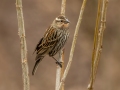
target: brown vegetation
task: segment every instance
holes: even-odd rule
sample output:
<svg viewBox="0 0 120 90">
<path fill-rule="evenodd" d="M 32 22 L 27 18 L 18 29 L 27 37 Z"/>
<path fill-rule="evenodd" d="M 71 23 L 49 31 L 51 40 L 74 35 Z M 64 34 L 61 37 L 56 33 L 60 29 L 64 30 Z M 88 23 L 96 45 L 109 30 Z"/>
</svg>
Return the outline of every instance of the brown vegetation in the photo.
<svg viewBox="0 0 120 90">
<path fill-rule="evenodd" d="M 36 56 L 32 55 L 35 46 L 45 31 L 45 30 L 55 17 L 60 14 L 60 10 L 61 2 L 60 0 L 49 0 L 46 4 L 46 0 L 24 0 L 23 3 L 23 8 L 25 23 L 26 37 L 28 52 L 28 60 L 30 76 L 30 86 L 31 90 L 48 90 L 46 89 L 54 90 L 55 87 L 56 67 L 54 60 L 51 59 L 53 58 L 48 58 L 46 57 L 40 64 L 38 71 L 35 76 L 32 76 L 31 73 L 34 63 L 34 59 L 35 57 Z M 22 90 L 23 87 L 22 82 L 22 78 L 21 74 L 22 74 L 20 58 L 21 58 L 20 53 L 20 47 L 19 38 L 17 34 L 18 33 L 17 22 L 17 18 L 15 4 L 15 0 L 2 0 L 0 4 L 0 12 L 1 10 L 0 19 L 0 51 L 1 49 L 0 56 L 0 89 L 3 90 Z M 120 74 L 119 69 L 120 65 L 119 56 L 120 51 L 119 45 L 120 47 L 119 40 L 119 33 L 120 25 L 119 27 L 120 20 L 119 22 L 120 16 L 119 5 L 120 1 L 118 0 L 114 0 L 112 1 L 110 0 L 108 6 L 106 27 L 103 44 L 103 49 L 99 66 L 96 80 L 95 85 L 95 90 L 119 90 L 120 88 L 119 81 L 120 83 Z M 66 80 L 65 88 L 71 90 L 86 90 L 89 80 L 91 63 L 91 59 L 93 47 L 93 38 L 95 23 L 97 8 L 97 1 L 93 0 L 93 1 L 88 0 L 85 11 L 78 38 L 75 50 L 75 52 L 72 65 L 68 76 Z M 79 15 L 79 11 L 81 6 L 82 0 L 68 0 L 67 3 L 66 11 L 66 15 L 69 19 L 71 21 L 70 32 L 70 37 L 65 48 L 66 48 L 65 55 L 65 66 L 67 62 L 70 50 L 71 44 L 76 23 Z"/>
</svg>

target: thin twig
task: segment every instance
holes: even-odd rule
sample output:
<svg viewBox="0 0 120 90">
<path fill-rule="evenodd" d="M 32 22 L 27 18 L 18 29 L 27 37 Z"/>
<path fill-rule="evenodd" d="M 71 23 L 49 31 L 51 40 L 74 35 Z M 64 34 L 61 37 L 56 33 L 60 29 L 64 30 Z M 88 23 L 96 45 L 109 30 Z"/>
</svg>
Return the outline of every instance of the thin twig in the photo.
<svg viewBox="0 0 120 90">
<path fill-rule="evenodd" d="M 64 56 L 65 51 L 65 47 L 61 52 L 61 54 L 62 60 L 61 58 L 62 62 L 61 74 L 60 81 L 62 79 L 64 72 L 64 58 L 65 54 Z M 64 90 L 64 84 L 63 82 L 61 90 Z"/>
<path fill-rule="evenodd" d="M 99 62 L 102 49 L 103 45 L 102 47 L 103 37 L 104 31 L 106 27 L 106 18 L 107 8 L 108 0 L 104 0 L 103 2 L 102 13 L 101 11 L 102 16 L 101 14 L 101 20 L 99 32 L 98 37 L 98 46 L 96 46 L 100 48 L 97 48 L 96 56 L 94 57 L 96 57 L 95 60 L 95 66 L 96 64 L 95 69 L 95 78 L 96 76 L 97 69 L 98 65 L 98 61 Z M 97 54 L 98 54 L 98 55 L 97 56 Z"/>
<path fill-rule="evenodd" d="M 58 65 L 57 65 L 56 78 L 56 85 L 55 90 L 58 90 L 58 86 L 60 85 L 60 82 L 64 72 L 64 49 L 60 51 L 59 58 L 59 62 L 62 62 L 62 68 Z M 63 85 L 61 90 L 64 90 L 64 83 Z"/>
<path fill-rule="evenodd" d="M 18 33 L 20 38 L 21 52 L 21 58 L 22 70 L 23 82 L 24 86 L 24 90 L 29 90 L 30 89 L 29 84 L 29 75 L 27 74 L 29 74 L 28 70 L 27 55 L 27 49 L 25 35 L 24 21 L 23 17 L 22 4 L 22 0 L 16 0 L 16 8 L 17 12 L 18 26 Z"/>
<path fill-rule="evenodd" d="M 61 9 L 61 15 L 65 15 L 65 10 L 66 4 L 66 0 L 62 0 Z"/>
<path fill-rule="evenodd" d="M 98 32 L 97 35 L 97 41 L 95 42 L 94 40 L 94 43 L 96 43 L 96 47 L 95 51 L 92 52 L 94 52 L 94 56 L 92 61 L 94 61 L 93 64 L 92 70 L 93 69 L 91 73 L 92 77 L 91 75 L 90 85 L 89 83 L 88 88 L 89 90 L 93 90 L 93 87 L 95 80 L 97 72 L 98 64 L 99 62 L 102 49 L 103 35 L 104 31 L 106 27 L 105 25 L 106 23 L 106 18 L 107 6 L 108 0 L 103 0 L 102 8 L 101 15 L 100 29 L 96 32 Z"/>
<path fill-rule="evenodd" d="M 58 87 L 60 83 L 61 79 L 62 75 L 63 77 L 64 67 L 64 50 L 62 49 L 59 53 L 59 62 L 62 62 L 62 69 L 61 67 L 57 65 L 56 77 L 56 81 L 55 90 L 58 90 Z M 65 17 L 65 10 L 66 4 L 66 0 L 62 0 L 61 9 L 61 15 L 64 15 Z M 63 83 L 61 90 L 64 90 L 64 85 Z"/>
<path fill-rule="evenodd" d="M 56 75 L 56 81 L 55 90 L 59 90 L 56 88 L 58 87 L 60 83 L 61 72 L 61 68 L 58 64 L 57 66 Z M 61 61 L 61 53 L 60 51 L 59 57 L 59 61 Z"/>
<path fill-rule="evenodd" d="M 62 69 L 58 64 L 57 66 L 56 77 L 56 81 L 55 90 L 56 90 L 60 89 L 58 87 L 60 83 L 61 79 L 62 75 L 63 77 L 64 67 L 64 50 L 62 49 L 59 54 L 59 62 L 62 62 Z M 65 17 L 65 10 L 66 4 L 66 0 L 62 0 L 61 9 L 61 15 L 64 15 Z M 64 85 L 63 83 L 61 90 L 64 90 Z"/>
<path fill-rule="evenodd" d="M 79 17 L 76 27 L 73 40 L 71 49 L 68 63 L 62 78 L 60 84 L 58 88 L 58 90 L 61 90 L 61 86 L 62 86 L 65 80 L 71 65 L 74 52 L 76 42 L 78 34 L 78 33 L 82 19 L 83 13 L 85 8 L 86 2 L 88 0 L 83 0 L 83 3 L 81 8 Z"/>
<path fill-rule="evenodd" d="M 90 83 L 88 87 L 90 90 L 92 90 L 92 88 L 94 80 L 94 58 L 96 51 L 95 53 L 97 44 L 98 36 L 98 31 L 100 19 L 101 11 L 101 7 L 102 3 L 101 5 L 102 1 L 101 3 L 102 0 L 98 0 L 98 7 L 97 16 L 95 30 L 94 40 L 94 44 L 93 47 L 94 45 L 92 56 L 91 70 Z"/>
</svg>

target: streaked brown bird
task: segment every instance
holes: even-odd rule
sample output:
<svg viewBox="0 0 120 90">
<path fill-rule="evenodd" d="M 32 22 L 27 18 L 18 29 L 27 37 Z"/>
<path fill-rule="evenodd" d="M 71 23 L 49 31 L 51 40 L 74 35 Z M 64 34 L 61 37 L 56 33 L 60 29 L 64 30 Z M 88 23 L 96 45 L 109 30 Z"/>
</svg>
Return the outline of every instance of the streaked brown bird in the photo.
<svg viewBox="0 0 120 90">
<path fill-rule="evenodd" d="M 69 36 L 69 30 L 68 32 L 69 26 L 70 21 L 69 23 L 69 21 L 65 16 L 61 15 L 57 17 L 56 17 L 52 24 L 51 25 L 46 31 L 44 35 L 41 39 L 37 45 L 35 49 L 36 53 L 36 55 L 35 62 L 36 60 L 32 73 L 32 75 L 34 75 L 37 69 L 38 65 L 43 58 L 47 55 L 48 55 L 57 61 L 56 63 L 62 67 L 61 63 L 54 58 L 53 56 L 57 54 L 64 46 Z"/>
</svg>

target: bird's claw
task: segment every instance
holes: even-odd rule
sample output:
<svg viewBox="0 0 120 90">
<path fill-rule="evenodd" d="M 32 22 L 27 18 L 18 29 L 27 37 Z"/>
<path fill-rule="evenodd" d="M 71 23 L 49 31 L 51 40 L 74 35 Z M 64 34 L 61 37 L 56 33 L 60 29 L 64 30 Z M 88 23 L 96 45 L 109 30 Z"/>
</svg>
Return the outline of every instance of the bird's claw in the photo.
<svg viewBox="0 0 120 90">
<path fill-rule="evenodd" d="M 62 62 L 56 62 L 56 64 L 58 64 L 62 69 Z"/>
</svg>

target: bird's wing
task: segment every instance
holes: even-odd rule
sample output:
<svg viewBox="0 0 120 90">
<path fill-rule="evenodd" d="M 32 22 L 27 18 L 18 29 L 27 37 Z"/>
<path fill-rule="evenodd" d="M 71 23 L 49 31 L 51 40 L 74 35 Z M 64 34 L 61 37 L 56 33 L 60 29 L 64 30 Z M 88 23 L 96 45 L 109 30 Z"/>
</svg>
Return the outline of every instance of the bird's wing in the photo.
<svg viewBox="0 0 120 90">
<path fill-rule="evenodd" d="M 56 29 L 51 26 L 51 27 L 48 28 L 50 29 L 47 29 L 46 33 L 45 33 L 42 45 L 45 49 L 46 48 L 54 46 L 56 42 L 57 41 L 59 36 L 58 37 L 58 33 Z"/>
<path fill-rule="evenodd" d="M 43 39 L 42 37 L 36 46 L 35 49 L 33 53 L 34 55 L 34 52 L 38 50 L 39 49 Z"/>
<path fill-rule="evenodd" d="M 48 28 L 43 37 L 39 42 L 36 47 L 35 50 L 36 52 L 37 50 L 37 54 L 39 54 L 43 55 L 49 48 L 54 46 L 55 45 L 57 41 L 59 36 L 58 35 L 56 28 L 55 30 L 52 26 Z"/>
</svg>

